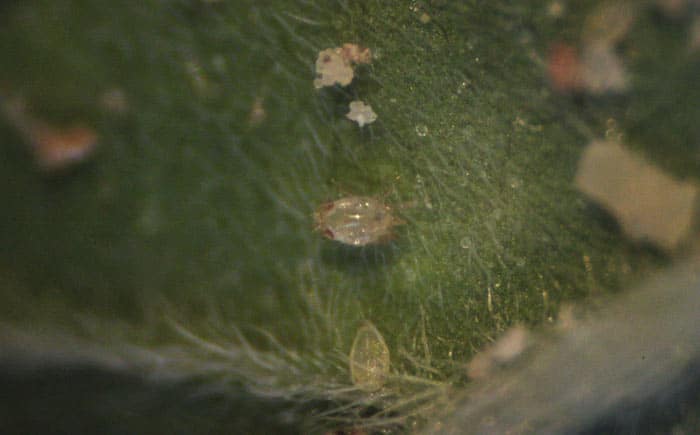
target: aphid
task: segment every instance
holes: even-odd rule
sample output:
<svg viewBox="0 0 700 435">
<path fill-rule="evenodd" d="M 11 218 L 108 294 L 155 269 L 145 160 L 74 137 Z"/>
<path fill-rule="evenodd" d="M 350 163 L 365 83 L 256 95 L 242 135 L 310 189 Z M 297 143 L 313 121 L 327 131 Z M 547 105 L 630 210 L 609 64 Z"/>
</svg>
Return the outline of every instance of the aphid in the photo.
<svg viewBox="0 0 700 435">
<path fill-rule="evenodd" d="M 405 223 L 393 215 L 390 207 L 375 197 L 351 196 L 322 204 L 314 211 L 315 230 L 320 231 L 326 238 L 354 246 L 363 246 L 371 244 L 386 243 L 394 237 L 393 227 Z"/>
<path fill-rule="evenodd" d="M 389 373 L 390 365 L 390 357 L 388 347 L 382 336 L 376 328 L 371 322 L 367 321 L 357 331 L 350 353 L 350 367 L 351 377 L 354 385 L 366 391 L 375 391 L 381 388 L 384 384 Z"/>
</svg>

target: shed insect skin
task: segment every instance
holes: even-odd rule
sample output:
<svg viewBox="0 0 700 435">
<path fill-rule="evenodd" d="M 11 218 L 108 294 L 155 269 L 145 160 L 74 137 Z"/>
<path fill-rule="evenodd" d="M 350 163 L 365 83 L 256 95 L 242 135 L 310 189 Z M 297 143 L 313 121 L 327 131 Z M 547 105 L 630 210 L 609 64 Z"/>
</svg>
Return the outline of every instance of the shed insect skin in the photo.
<svg viewBox="0 0 700 435">
<path fill-rule="evenodd" d="M 314 213 L 314 229 L 330 240 L 353 246 L 362 246 L 386 243 L 395 238 L 394 227 L 403 224 L 403 220 L 394 216 L 391 207 L 378 198 L 369 196 L 348 196 L 324 203 L 317 207 Z"/>
</svg>

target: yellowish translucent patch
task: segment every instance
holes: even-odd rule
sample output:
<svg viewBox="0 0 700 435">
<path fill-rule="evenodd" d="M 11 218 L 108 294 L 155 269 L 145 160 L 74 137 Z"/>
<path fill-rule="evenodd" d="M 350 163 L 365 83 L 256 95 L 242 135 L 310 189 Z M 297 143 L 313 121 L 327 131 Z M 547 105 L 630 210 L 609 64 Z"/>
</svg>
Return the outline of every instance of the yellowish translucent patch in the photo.
<svg viewBox="0 0 700 435">
<path fill-rule="evenodd" d="M 363 324 L 358 330 L 351 349 L 350 356 L 350 369 L 352 381 L 354 385 L 366 391 L 375 391 L 381 388 L 384 384 L 389 373 L 390 365 L 390 357 L 389 350 L 382 336 L 373 324 L 368 321 Z"/>
</svg>

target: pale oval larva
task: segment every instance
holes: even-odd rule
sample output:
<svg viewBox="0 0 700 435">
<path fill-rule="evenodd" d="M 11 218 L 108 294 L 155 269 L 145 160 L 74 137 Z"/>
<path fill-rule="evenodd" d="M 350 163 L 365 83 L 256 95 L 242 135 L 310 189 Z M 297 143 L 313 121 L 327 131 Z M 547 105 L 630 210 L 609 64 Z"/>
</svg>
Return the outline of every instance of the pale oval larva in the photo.
<svg viewBox="0 0 700 435">
<path fill-rule="evenodd" d="M 402 220 L 394 216 L 390 207 L 377 198 L 360 196 L 349 196 L 325 203 L 319 206 L 314 213 L 315 229 L 319 231 L 327 238 L 346 244 L 354 246 L 363 246 L 371 244 L 384 243 L 394 238 L 393 227 L 402 224 Z"/>
</svg>

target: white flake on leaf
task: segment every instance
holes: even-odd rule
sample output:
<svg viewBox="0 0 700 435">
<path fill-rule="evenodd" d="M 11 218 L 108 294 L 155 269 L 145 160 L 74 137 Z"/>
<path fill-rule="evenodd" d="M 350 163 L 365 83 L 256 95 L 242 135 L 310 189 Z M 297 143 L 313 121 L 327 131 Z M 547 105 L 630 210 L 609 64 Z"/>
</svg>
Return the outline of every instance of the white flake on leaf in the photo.
<svg viewBox="0 0 700 435">
<path fill-rule="evenodd" d="M 349 104 L 350 112 L 345 116 L 349 119 L 358 123 L 361 128 L 366 124 L 373 123 L 377 118 L 377 114 L 375 113 L 370 105 L 366 104 L 362 101 L 354 101 Z"/>
</svg>

